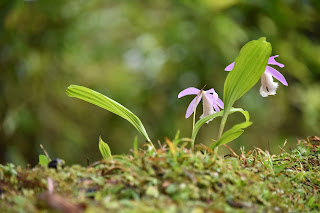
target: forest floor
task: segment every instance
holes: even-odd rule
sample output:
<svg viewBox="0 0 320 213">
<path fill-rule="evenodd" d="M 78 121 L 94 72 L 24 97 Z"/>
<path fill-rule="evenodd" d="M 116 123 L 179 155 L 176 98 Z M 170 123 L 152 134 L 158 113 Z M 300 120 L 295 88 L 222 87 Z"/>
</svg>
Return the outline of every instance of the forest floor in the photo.
<svg viewBox="0 0 320 213">
<path fill-rule="evenodd" d="M 258 148 L 248 152 L 241 150 L 241 156 L 235 153 L 225 156 L 216 155 L 213 151 L 202 145 L 197 146 L 194 151 L 187 149 L 181 140 L 166 140 L 166 145 L 162 145 L 156 152 L 147 145 L 136 151 L 131 150 L 131 154 L 111 157 L 113 159 L 98 161 L 86 167 L 77 165 L 67 166 L 58 165 L 56 169 L 38 165 L 32 168 L 23 168 L 12 164 L 0 165 L 0 212 L 190 212 L 194 213 L 211 212 L 320 212 L 320 142 L 318 136 L 304 140 L 299 140 L 295 149 L 287 152 L 285 145 L 279 148 L 279 153 L 273 155 Z"/>
</svg>

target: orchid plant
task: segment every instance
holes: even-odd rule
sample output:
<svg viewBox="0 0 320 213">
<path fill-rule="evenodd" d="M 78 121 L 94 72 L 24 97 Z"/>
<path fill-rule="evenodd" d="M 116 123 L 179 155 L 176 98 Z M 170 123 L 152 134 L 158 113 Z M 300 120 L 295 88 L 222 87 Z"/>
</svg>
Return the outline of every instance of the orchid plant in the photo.
<svg viewBox="0 0 320 213">
<path fill-rule="evenodd" d="M 203 113 L 200 118 L 213 114 L 220 111 L 218 105 L 223 109 L 225 104 L 218 98 L 218 94 L 215 93 L 213 88 L 207 91 L 199 90 L 193 87 L 189 87 L 179 93 L 178 98 L 182 97 L 186 95 L 197 94 L 196 98 L 192 100 L 187 110 L 186 117 L 187 118 L 194 112 L 200 100 L 196 101 L 197 98 L 199 96 L 207 97 L 203 99 Z M 283 75 L 278 71 L 268 65 L 274 65 L 282 68 L 285 66 L 274 59 L 280 55 L 276 55 L 269 57 L 267 66 L 265 68 L 264 72 L 261 77 L 261 81 L 260 94 L 262 97 L 266 97 L 269 95 L 275 95 L 278 84 L 277 82 L 273 82 L 273 77 L 281 82 L 283 85 L 288 86 L 287 82 Z M 246 117 L 246 121 L 240 125 L 236 125 L 223 135 L 222 136 L 222 132 L 224 127 L 225 121 L 221 123 L 217 142 L 212 144 L 211 148 L 217 147 L 220 145 L 225 144 L 233 140 L 238 137 L 243 133 L 243 129 L 253 124 L 249 120 L 249 113 L 240 109 L 234 109 L 234 107 L 231 111 L 237 110 L 243 113 Z M 195 137 L 197 133 L 193 130 L 195 130 L 195 117 L 194 115 L 193 124 L 192 144 L 194 144 Z M 224 71 L 232 71 L 235 65 L 235 61 L 226 67 Z M 227 116 L 229 112 L 222 114 L 220 113 L 213 116 L 221 116 Z M 205 121 L 208 123 L 213 120 L 212 115 L 209 120 Z M 197 130 L 198 131 L 201 126 L 200 124 Z M 241 79 L 241 76 L 238 76 L 238 79 Z M 213 95 L 209 94 L 212 93 Z"/>
<path fill-rule="evenodd" d="M 178 94 L 178 98 L 190 95 L 196 95 L 188 106 L 185 116 L 187 118 L 193 114 L 193 127 L 191 139 L 191 146 L 193 149 L 195 139 L 198 132 L 202 125 L 211 121 L 217 117 L 222 117 L 216 142 L 210 145 L 210 149 L 216 149 L 222 145 L 230 142 L 239 137 L 245 131 L 243 130 L 252 124 L 249 119 L 249 113 L 241 108 L 232 108 L 234 102 L 240 98 L 254 86 L 260 78 L 262 84 L 260 91 L 261 96 L 265 97 L 269 95 L 275 95 L 279 83 L 273 82 L 273 77 L 280 81 L 283 85 L 289 85 L 283 75 L 275 69 L 267 65 L 275 65 L 281 68 L 285 66 L 274 59 L 279 55 L 270 57 L 271 53 L 271 44 L 267 42 L 265 38 L 260 38 L 259 40 L 255 40 L 248 43 L 242 48 L 236 60 L 225 68 L 226 71 L 230 71 L 225 82 L 224 87 L 223 102 L 213 88 L 207 90 L 190 87 L 185 89 Z M 156 153 L 156 150 L 139 118 L 128 109 L 114 100 L 86 87 L 71 85 L 66 92 L 68 96 L 78 98 L 94 104 L 120 116 L 130 122 L 147 141 Z M 224 128 L 228 115 L 235 112 L 240 112 L 245 116 L 245 121 L 235 125 L 224 133 Z M 110 148 L 100 137 L 99 142 L 99 148 L 104 158 L 112 158 Z M 196 109 L 201 100 L 203 104 L 203 112 L 199 120 L 195 123 Z M 135 147 L 138 145 L 135 139 Z M 171 149 L 172 143 L 168 143 Z"/>
<path fill-rule="evenodd" d="M 288 84 L 286 80 L 282 74 L 274 68 L 267 65 L 264 73 L 261 77 L 261 81 L 260 94 L 262 97 L 266 97 L 269 95 L 275 95 L 276 93 L 276 89 L 278 88 L 278 84 L 277 82 L 273 82 L 273 77 L 281 82 L 283 85 L 288 86 Z M 269 57 L 268 64 L 271 65 L 275 65 L 281 68 L 285 66 L 274 59 L 277 57 L 279 57 L 279 55 L 274 55 L 276 56 Z M 235 62 L 233 62 L 225 68 L 225 71 L 231 71 L 234 67 Z"/>
</svg>

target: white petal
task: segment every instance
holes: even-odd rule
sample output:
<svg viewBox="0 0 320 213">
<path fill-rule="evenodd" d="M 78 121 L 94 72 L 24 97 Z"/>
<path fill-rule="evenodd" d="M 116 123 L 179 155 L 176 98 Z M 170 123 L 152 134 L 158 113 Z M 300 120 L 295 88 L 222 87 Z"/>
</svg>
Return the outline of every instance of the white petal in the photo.
<svg viewBox="0 0 320 213">
<path fill-rule="evenodd" d="M 265 72 L 262 76 L 261 78 L 261 82 L 262 86 L 260 88 L 260 95 L 263 97 L 267 97 L 269 95 L 275 95 L 278 87 L 278 83 L 273 81 L 272 75 L 268 74 L 270 73 Z"/>
<path fill-rule="evenodd" d="M 214 108 L 213 110 L 213 105 L 210 100 L 211 99 L 206 96 L 210 95 L 212 94 L 207 94 L 204 92 L 202 92 L 203 98 L 202 97 L 203 109 L 203 113 L 200 117 L 200 119 L 204 117 L 212 114 L 215 113 Z M 210 120 L 206 122 L 208 123 L 214 119 L 210 119 Z"/>
<path fill-rule="evenodd" d="M 206 116 L 208 116 L 203 114 L 200 116 L 200 120 L 201 119 Z M 207 124 L 213 120 L 213 118 L 211 119 L 206 122 Z"/>
</svg>

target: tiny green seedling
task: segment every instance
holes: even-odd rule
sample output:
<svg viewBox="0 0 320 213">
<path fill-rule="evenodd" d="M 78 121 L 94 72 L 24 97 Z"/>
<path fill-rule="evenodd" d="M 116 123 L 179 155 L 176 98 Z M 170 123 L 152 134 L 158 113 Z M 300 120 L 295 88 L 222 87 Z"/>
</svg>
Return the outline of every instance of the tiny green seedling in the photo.
<svg viewBox="0 0 320 213">
<path fill-rule="evenodd" d="M 101 135 L 99 138 L 99 149 L 101 154 L 104 159 L 112 159 L 112 156 L 111 151 L 109 145 L 102 140 Z"/>
<path fill-rule="evenodd" d="M 47 166 L 49 164 L 50 160 L 51 159 L 47 159 L 49 158 L 45 155 L 39 155 L 39 164 L 42 166 Z"/>
</svg>

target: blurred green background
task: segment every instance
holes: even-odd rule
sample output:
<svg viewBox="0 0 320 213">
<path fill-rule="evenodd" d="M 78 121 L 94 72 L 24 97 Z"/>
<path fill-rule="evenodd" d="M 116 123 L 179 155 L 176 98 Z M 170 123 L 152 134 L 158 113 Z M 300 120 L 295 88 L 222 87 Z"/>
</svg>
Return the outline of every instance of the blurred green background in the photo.
<svg viewBox="0 0 320 213">
<path fill-rule="evenodd" d="M 247 151 L 255 146 L 277 153 L 286 138 L 290 147 L 297 143 L 295 139 L 320 134 L 320 1 L 316 0 L 247 0 L 173 0 L 133 0 L 105 1 L 101 0 L 41 1 L 1 0 L 0 8 L 0 163 L 12 162 L 24 165 L 37 163 L 39 154 L 44 154 L 38 145 L 42 143 L 52 158 L 58 157 L 66 160 L 67 164 L 76 163 L 85 165 L 88 158 L 91 162 L 101 159 L 98 147 L 98 139 L 100 135 L 110 146 L 113 154 L 128 153 L 134 139 L 138 132 L 125 120 L 100 108 L 77 99 L 67 97 L 65 90 L 71 84 L 83 85 L 98 91 L 114 99 L 129 108 L 141 119 L 154 143 L 163 142 L 164 137 L 173 138 L 177 130 L 181 129 L 181 136 L 190 137 L 192 126 L 192 118 L 184 119 L 185 111 L 192 97 L 176 98 L 180 91 L 191 86 L 202 88 L 206 83 L 208 88 L 214 87 L 222 98 L 224 81 L 227 75 L 223 68 L 236 59 L 241 47 L 250 40 L 266 37 L 273 47 L 273 55 L 280 54 L 278 61 L 287 65 L 282 69 L 278 69 L 287 79 L 289 86 L 280 85 L 276 95 L 263 99 L 259 94 L 260 82 L 236 103 L 236 107 L 241 107 L 249 111 L 254 124 L 238 139 L 229 145 L 238 152 L 240 146 L 245 146 Z M 209 145 L 216 136 L 219 123 L 218 119 L 201 128 L 196 142 Z M 240 115 L 231 115 L 226 128 L 244 119 Z M 139 135 L 139 145 L 144 143 L 143 138 Z M 227 153 L 226 148 L 221 148 L 221 153 Z M 203 109 L 199 108 L 197 118 Z"/>
</svg>

